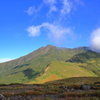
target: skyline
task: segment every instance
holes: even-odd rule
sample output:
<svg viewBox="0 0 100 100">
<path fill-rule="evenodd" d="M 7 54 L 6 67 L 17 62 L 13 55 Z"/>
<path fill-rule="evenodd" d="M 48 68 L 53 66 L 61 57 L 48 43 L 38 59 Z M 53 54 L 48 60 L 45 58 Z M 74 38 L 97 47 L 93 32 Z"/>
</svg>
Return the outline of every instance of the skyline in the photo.
<svg viewBox="0 0 100 100">
<path fill-rule="evenodd" d="M 39 1 L 27 0 L 21 1 L 17 0 L 13 1 L 14 0 L 6 1 L 8 0 L 4 0 L 0 2 L 0 10 L 1 8 L 0 15 L 0 35 L 1 33 L 0 40 L 1 50 L 0 62 L 8 61 L 14 59 L 18 58 L 27 54 L 41 47 L 45 46 L 49 44 L 59 47 L 73 48 L 85 46 L 91 47 L 92 51 L 100 52 L 100 9 L 99 11 L 100 5 L 100 1 L 98 0 L 95 1 L 93 0 L 90 2 L 86 0 L 37 0 Z"/>
</svg>

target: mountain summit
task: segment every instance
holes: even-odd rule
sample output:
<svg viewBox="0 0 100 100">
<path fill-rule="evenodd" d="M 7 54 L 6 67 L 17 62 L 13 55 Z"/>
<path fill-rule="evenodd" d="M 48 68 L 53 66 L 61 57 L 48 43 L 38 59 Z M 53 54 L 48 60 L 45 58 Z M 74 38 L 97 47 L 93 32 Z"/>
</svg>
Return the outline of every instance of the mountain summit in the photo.
<svg viewBox="0 0 100 100">
<path fill-rule="evenodd" d="M 51 73 L 54 73 L 54 70 L 57 70 L 59 66 L 59 69 L 63 69 L 63 70 L 67 68 L 69 66 L 68 63 L 70 63 L 70 66 L 74 66 L 71 61 L 73 61 L 75 55 L 79 55 L 83 53 L 84 54 L 79 57 L 78 59 L 81 59 L 82 56 L 83 58 L 85 54 L 84 53 L 87 52 L 92 52 L 87 50 L 89 49 L 86 47 L 81 47 L 72 49 L 64 48 L 59 48 L 55 46 L 49 45 L 45 46 L 47 47 L 42 47 L 30 53 L 29 54 L 19 58 L 5 63 L 1 63 L 0 66 L 0 83 L 25 83 L 33 81 L 39 83 L 39 78 L 41 81 L 43 77 L 41 76 L 46 76 L 44 75 L 48 72 L 45 73 L 45 70 L 48 70 L 49 74 L 45 77 L 49 77 L 48 79 L 52 76 Z M 58 71 L 56 72 L 60 74 L 59 75 L 55 74 L 56 77 L 63 78 L 68 77 L 66 75 L 62 75 L 62 72 Z M 79 68 L 79 65 L 76 63 L 80 63 L 82 62 L 76 62 L 75 66 L 77 67 L 75 68 Z M 90 76 L 92 75 L 87 73 L 86 75 L 90 75 Z M 51 66 L 55 66 L 55 67 L 49 67 Z M 98 57 L 99 58 L 100 58 L 99 54 Z M 96 57 L 92 59 L 94 59 L 97 57 L 95 56 Z M 65 66 L 66 68 L 62 67 Z M 82 75 L 81 73 L 79 76 Z M 46 79 L 44 82 L 47 81 Z M 53 70 L 52 68 L 53 68 L 55 69 Z M 80 65 L 83 66 L 82 64 Z M 71 67 L 68 69 L 69 70 Z M 94 75 L 93 72 L 92 74 Z M 53 76 L 51 79 L 52 80 Z M 58 62 L 58 66 L 57 64 Z M 51 69 L 52 71 L 50 71 Z M 56 79 L 58 78 L 54 78 Z M 61 62 L 63 63 L 60 63 Z M 91 70 L 92 72 L 92 69 Z"/>
</svg>

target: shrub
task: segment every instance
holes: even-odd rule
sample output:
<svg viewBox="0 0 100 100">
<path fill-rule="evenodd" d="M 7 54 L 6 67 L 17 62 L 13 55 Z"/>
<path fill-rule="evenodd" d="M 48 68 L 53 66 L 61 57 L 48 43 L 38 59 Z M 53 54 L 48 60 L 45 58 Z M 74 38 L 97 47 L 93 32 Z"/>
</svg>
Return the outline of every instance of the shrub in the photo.
<svg viewBox="0 0 100 100">
<path fill-rule="evenodd" d="M 71 93 L 73 92 L 67 92 L 69 93 L 65 93 L 65 97 L 81 97 L 85 94 L 79 92 L 75 92 Z"/>
<path fill-rule="evenodd" d="M 58 92 L 52 91 L 47 91 L 46 94 L 58 94 Z"/>
<path fill-rule="evenodd" d="M 6 97 L 10 97 L 14 95 L 15 94 L 6 92 L 2 94 Z"/>
<path fill-rule="evenodd" d="M 16 95 L 24 96 L 31 95 L 42 95 L 43 93 L 36 91 L 25 91 L 15 94 Z"/>
<path fill-rule="evenodd" d="M 47 98 L 43 99 L 46 100 L 51 100 L 53 99 Z"/>
<path fill-rule="evenodd" d="M 43 93 L 42 92 L 34 91 L 29 91 L 31 92 L 26 92 L 26 95 L 43 95 Z"/>
<path fill-rule="evenodd" d="M 34 88 L 34 91 L 44 91 L 40 88 Z"/>
<path fill-rule="evenodd" d="M 66 97 L 65 94 L 60 94 L 61 99 L 62 98 L 65 98 Z"/>
<path fill-rule="evenodd" d="M 80 89 L 81 85 L 82 84 L 75 84 L 68 86 L 71 88 L 77 89 Z"/>
<path fill-rule="evenodd" d="M 89 100 L 100 100 L 96 97 L 93 97 Z"/>
<path fill-rule="evenodd" d="M 23 85 L 25 84 L 19 83 L 11 83 L 8 85 Z"/>
<path fill-rule="evenodd" d="M 0 86 L 7 86 L 7 84 L 0 84 Z"/>
</svg>

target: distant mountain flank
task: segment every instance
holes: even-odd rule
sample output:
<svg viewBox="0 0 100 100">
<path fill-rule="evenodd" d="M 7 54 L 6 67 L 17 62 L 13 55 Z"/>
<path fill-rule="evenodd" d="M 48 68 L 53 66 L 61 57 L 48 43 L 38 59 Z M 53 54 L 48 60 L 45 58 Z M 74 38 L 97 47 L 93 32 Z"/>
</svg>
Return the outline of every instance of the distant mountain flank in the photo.
<svg viewBox="0 0 100 100">
<path fill-rule="evenodd" d="M 100 54 L 95 52 L 90 51 L 88 47 L 80 47 L 72 49 L 70 48 L 65 48 L 59 47 L 61 48 L 51 45 L 47 45 L 46 47 L 42 47 L 32 52 L 27 55 L 23 56 L 19 58 L 8 62 L 2 63 L 0 63 L 0 83 L 6 83 L 4 84 L 13 83 L 38 83 L 50 81 L 53 79 L 53 80 L 66 78 L 69 77 L 77 76 L 78 77 L 86 75 L 89 76 L 98 76 L 100 75 L 99 70 Z M 69 73 L 68 75 L 69 70 L 72 70 L 72 72 L 77 69 L 81 70 L 82 71 L 77 71 L 75 75 L 75 73 Z M 82 72 L 86 73 L 87 74 L 82 74 Z M 64 71 L 61 71 L 62 70 Z"/>
</svg>

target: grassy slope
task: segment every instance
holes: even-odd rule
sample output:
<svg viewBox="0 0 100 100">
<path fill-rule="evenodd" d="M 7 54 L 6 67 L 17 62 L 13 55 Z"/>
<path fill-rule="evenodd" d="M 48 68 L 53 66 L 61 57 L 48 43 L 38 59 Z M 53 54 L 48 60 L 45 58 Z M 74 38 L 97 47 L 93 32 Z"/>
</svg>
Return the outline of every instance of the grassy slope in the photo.
<svg viewBox="0 0 100 100">
<path fill-rule="evenodd" d="M 48 70 L 45 72 L 44 73 L 44 74 L 39 77 L 34 81 L 30 82 L 28 83 L 32 83 L 33 82 L 34 84 L 34 82 L 38 83 L 39 82 L 43 83 L 49 81 L 61 79 L 65 78 L 74 77 L 80 77 L 85 76 L 83 77 L 87 77 L 91 76 L 89 77 L 96 76 L 97 78 L 97 75 L 90 71 L 84 68 L 78 67 L 81 66 L 86 65 L 84 64 L 78 63 L 74 63 L 59 61 L 53 61 L 47 66 L 49 66 Z"/>
<path fill-rule="evenodd" d="M 87 84 L 93 86 L 91 85 L 95 85 L 96 87 L 96 84 L 93 83 L 98 82 L 100 82 L 100 77 L 73 77 L 69 78 L 66 78 L 58 80 L 51 81 L 44 83 L 49 85 L 52 86 L 53 84 L 57 86 L 58 85 L 62 86 L 60 85 L 68 86 L 73 86 L 71 87 L 75 86 L 78 86 L 79 88 L 79 85 L 83 84 Z M 97 85 L 98 86 L 100 86 L 100 85 Z"/>
<path fill-rule="evenodd" d="M 100 71 L 99 65 L 100 67 L 100 62 L 99 57 L 100 59 L 100 54 L 93 52 L 89 51 L 87 52 L 83 50 L 83 48 L 70 49 L 62 48 L 57 48 L 54 46 L 49 45 L 45 47 L 43 47 L 27 55 L 20 58 L 6 63 L 0 64 L 0 83 L 36 83 L 41 83 L 53 80 L 65 78 L 72 77 L 86 76 L 95 76 L 100 75 L 99 69 Z M 44 71 L 47 67 L 48 63 L 51 67 L 48 70 L 48 71 L 44 73 Z M 66 61 L 67 59 L 67 62 L 63 62 Z"/>
<path fill-rule="evenodd" d="M 84 63 L 88 64 L 84 66 L 79 66 L 89 70 L 93 72 L 99 76 L 100 76 L 100 53 L 98 53 L 90 51 L 85 52 L 87 51 L 80 53 L 75 55 L 71 58 L 68 60 L 66 61 L 68 62 L 75 63 L 75 62 L 80 63 Z"/>
<path fill-rule="evenodd" d="M 54 47 L 56 46 L 52 46 L 48 45 L 50 46 L 43 47 L 27 55 L 20 58 L 6 63 L 0 64 L 0 83 L 17 83 L 15 82 L 23 83 L 29 81 L 31 81 L 40 75 L 43 74 L 43 70 L 48 66 L 46 65 L 52 61 L 66 61 L 64 60 L 68 59 L 79 52 L 83 51 L 81 50 L 74 49 L 58 48 Z"/>
</svg>

